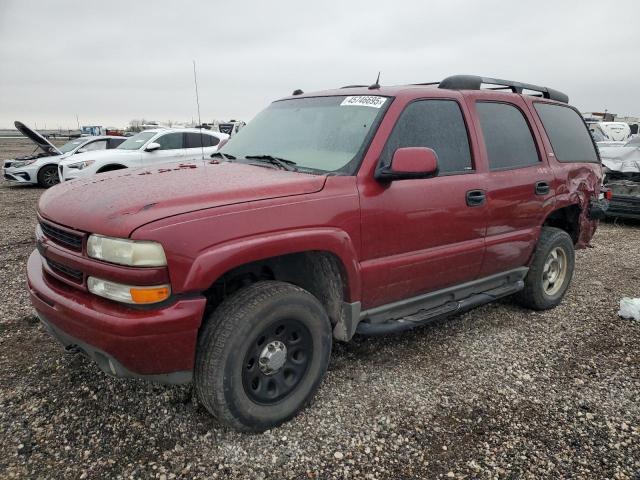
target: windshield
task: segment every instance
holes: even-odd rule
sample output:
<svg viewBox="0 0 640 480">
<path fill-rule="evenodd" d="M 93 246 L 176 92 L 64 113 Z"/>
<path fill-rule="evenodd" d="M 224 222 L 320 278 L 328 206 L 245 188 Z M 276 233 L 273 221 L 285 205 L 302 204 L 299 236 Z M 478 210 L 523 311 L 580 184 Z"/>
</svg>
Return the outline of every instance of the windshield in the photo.
<svg viewBox="0 0 640 480">
<path fill-rule="evenodd" d="M 150 139 L 158 133 L 156 132 L 142 132 L 129 138 L 119 145 L 116 149 L 131 150 L 136 150 L 140 148 Z"/>
<path fill-rule="evenodd" d="M 80 145 L 86 142 L 86 139 L 75 139 L 68 142 L 62 146 L 57 148 L 63 153 L 67 153 L 73 150 L 79 146 Z"/>
<path fill-rule="evenodd" d="M 373 125 L 377 124 L 390 99 L 378 96 L 334 96 L 293 99 L 274 102 L 237 133 L 220 151 L 224 154 L 229 155 L 241 160 L 248 156 L 268 155 L 296 163 L 296 168 L 327 172 L 340 171 L 350 173 L 355 169 L 367 143 L 365 140 L 375 132 Z"/>
</svg>

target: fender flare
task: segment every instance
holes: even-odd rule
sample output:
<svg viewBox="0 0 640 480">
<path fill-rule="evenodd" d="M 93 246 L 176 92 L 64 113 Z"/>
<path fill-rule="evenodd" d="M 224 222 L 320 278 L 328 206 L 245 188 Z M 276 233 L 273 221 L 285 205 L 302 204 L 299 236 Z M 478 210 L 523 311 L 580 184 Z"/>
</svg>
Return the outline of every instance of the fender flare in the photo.
<svg viewBox="0 0 640 480">
<path fill-rule="evenodd" d="M 249 263 L 283 255 L 313 251 L 327 252 L 336 256 L 341 263 L 346 276 L 345 301 L 352 302 L 359 300 L 361 296 L 361 282 L 360 269 L 356 250 L 350 237 L 345 231 L 337 228 L 306 228 L 289 231 L 273 232 L 234 240 L 213 246 L 202 252 L 192 264 L 184 283 L 184 291 L 203 291 L 209 288 L 217 279 L 230 270 Z"/>
</svg>

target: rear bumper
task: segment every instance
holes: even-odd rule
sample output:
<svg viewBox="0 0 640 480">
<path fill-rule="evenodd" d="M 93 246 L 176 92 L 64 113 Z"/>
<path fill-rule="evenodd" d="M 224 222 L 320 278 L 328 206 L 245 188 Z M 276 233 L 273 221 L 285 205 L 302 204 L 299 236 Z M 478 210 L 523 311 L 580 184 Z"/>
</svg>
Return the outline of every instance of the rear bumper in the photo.
<svg viewBox="0 0 640 480">
<path fill-rule="evenodd" d="M 191 380 L 195 357 L 197 335 L 204 313 L 206 298 L 199 296 L 175 300 L 172 304 L 153 310 L 135 309 L 102 299 L 59 282 L 43 272 L 41 255 L 35 250 L 29 258 L 27 266 L 27 278 L 31 301 L 48 332 L 66 346 L 74 346 L 94 360 L 103 371 L 114 376 L 142 378 L 167 383 L 184 383 Z"/>
<path fill-rule="evenodd" d="M 614 195 L 609 202 L 609 207 L 606 213 L 607 217 L 619 217 L 636 219 L 640 219 L 640 197 L 636 196 Z"/>
</svg>

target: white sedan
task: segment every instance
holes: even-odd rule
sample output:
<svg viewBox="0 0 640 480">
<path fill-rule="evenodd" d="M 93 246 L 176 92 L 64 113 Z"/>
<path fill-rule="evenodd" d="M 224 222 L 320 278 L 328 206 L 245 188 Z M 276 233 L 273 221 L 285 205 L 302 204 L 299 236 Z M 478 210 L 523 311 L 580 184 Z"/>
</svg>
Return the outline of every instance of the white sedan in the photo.
<svg viewBox="0 0 640 480">
<path fill-rule="evenodd" d="M 229 136 L 223 133 L 197 129 L 176 129 L 164 128 L 158 129 L 146 130 L 126 140 L 115 149 L 107 151 L 88 152 L 60 162 L 59 167 L 59 176 L 61 181 L 66 181 L 78 178 L 84 178 L 99 173 L 126 168 L 145 167 L 152 167 L 163 163 L 180 162 L 191 162 L 203 159 L 207 159 L 225 143 Z"/>
<path fill-rule="evenodd" d="M 60 147 L 55 146 L 39 133 L 17 120 L 14 125 L 23 135 L 31 140 L 36 146 L 36 150 L 29 155 L 3 161 L 3 177 L 9 182 L 23 184 L 36 184 L 45 188 L 51 187 L 59 182 L 58 173 L 58 166 L 59 162 L 71 156 L 75 157 L 89 151 L 113 149 L 125 141 L 125 137 L 109 136 L 96 136 L 82 137 L 72 140 Z"/>
</svg>

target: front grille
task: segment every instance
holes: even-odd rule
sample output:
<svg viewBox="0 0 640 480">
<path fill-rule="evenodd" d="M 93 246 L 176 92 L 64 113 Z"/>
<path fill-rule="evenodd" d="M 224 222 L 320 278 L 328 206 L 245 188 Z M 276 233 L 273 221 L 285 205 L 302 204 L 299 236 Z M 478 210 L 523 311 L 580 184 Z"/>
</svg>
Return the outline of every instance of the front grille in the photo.
<svg viewBox="0 0 640 480">
<path fill-rule="evenodd" d="M 83 273 L 80 271 L 54 261 L 50 259 L 46 259 L 47 263 L 50 268 L 55 272 L 60 275 L 70 279 L 75 282 L 81 284 L 83 280 Z"/>
<path fill-rule="evenodd" d="M 40 222 L 40 226 L 44 235 L 54 242 L 62 245 L 77 251 L 82 251 L 82 236 L 56 227 L 48 223 Z"/>
</svg>

